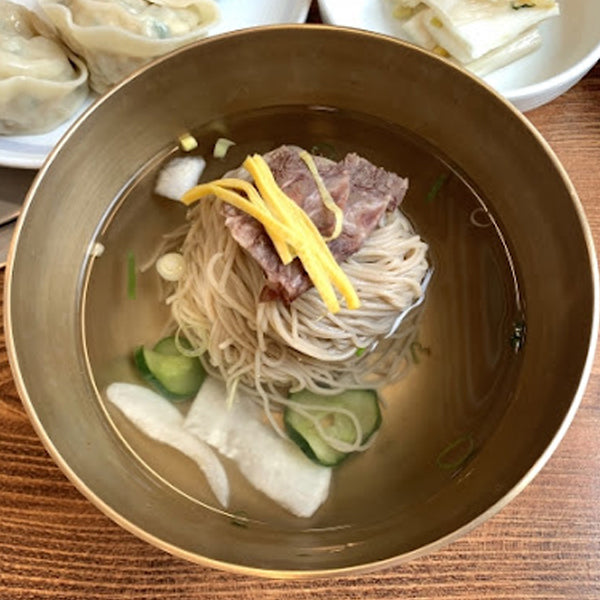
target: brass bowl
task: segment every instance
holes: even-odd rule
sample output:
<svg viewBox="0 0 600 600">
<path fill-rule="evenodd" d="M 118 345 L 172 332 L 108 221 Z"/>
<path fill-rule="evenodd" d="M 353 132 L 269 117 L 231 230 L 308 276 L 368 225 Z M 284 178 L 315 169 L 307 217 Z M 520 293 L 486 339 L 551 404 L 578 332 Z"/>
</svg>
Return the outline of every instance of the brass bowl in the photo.
<svg viewBox="0 0 600 600">
<path fill-rule="evenodd" d="M 17 386 L 32 422 L 51 455 L 83 494 L 124 528 L 175 555 L 213 567 L 264 576 L 295 577 L 343 574 L 390 566 L 437 549 L 495 514 L 533 479 L 559 443 L 575 413 L 589 375 L 598 328 L 598 274 L 591 236 L 577 194 L 554 154 L 535 129 L 506 102 L 470 75 L 404 43 L 364 32 L 319 26 L 283 26 L 238 32 L 203 41 L 155 62 L 99 100 L 58 144 L 31 187 L 10 252 L 5 305 L 8 348 Z M 482 201 L 477 218 L 487 219 L 505 256 L 461 247 L 466 230 L 453 226 L 457 189 L 448 182 L 436 198 L 425 198 L 436 172 L 413 173 L 408 207 L 418 228 L 430 241 L 435 271 L 424 309 L 421 344 L 428 349 L 407 379 L 386 392 L 388 409 L 375 447 L 338 470 L 329 502 L 311 520 L 293 519 L 238 481 L 248 517 L 243 526 L 215 507 L 200 477 L 170 451 L 161 452 L 105 407 L 101 389 L 113 378 L 135 378 L 127 358 L 133 346 L 158 333 L 160 317 L 154 279 L 141 277 L 135 303 L 125 296 L 126 253 L 148 254 L 159 235 L 182 220 L 182 207 L 152 198 L 150 174 L 176 149 L 178 136 L 186 132 L 213 131 L 213 138 L 237 117 L 256 110 L 278 115 L 263 132 L 238 122 L 237 134 L 260 137 L 262 146 L 320 137 L 363 146 L 385 163 L 410 159 L 413 147 L 434 155 Z M 454 463 L 449 453 L 462 445 L 466 456 Z M 106 254 L 93 259 L 94 243 L 101 239 Z M 474 282 L 487 281 L 501 289 L 491 294 Z"/>
</svg>

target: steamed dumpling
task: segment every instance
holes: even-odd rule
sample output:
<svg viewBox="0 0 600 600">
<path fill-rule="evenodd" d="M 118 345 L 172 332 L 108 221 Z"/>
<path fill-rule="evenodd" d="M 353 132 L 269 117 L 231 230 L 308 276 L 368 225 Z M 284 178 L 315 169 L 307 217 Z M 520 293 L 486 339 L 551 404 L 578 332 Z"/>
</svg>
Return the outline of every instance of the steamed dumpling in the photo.
<svg viewBox="0 0 600 600">
<path fill-rule="evenodd" d="M 41 7 L 68 46 L 85 60 L 89 68 L 92 88 L 102 93 L 140 66 L 159 56 L 205 36 L 210 28 L 219 19 L 219 8 L 213 0 L 39 0 Z"/>
<path fill-rule="evenodd" d="M 44 35 L 44 26 L 35 15 L 22 6 L 5 0 L 0 0 L 0 134 L 18 134 L 41 133 L 52 129 L 69 118 L 83 103 L 88 94 L 87 81 L 88 72 L 82 61 L 71 55 L 60 42 Z"/>
</svg>

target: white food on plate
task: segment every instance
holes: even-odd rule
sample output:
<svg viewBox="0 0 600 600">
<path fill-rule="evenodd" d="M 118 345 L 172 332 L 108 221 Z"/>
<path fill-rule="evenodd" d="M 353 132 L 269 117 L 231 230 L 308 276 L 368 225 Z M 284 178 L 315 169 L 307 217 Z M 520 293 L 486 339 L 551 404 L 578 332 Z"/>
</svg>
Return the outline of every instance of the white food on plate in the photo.
<svg viewBox="0 0 600 600">
<path fill-rule="evenodd" d="M 422 47 L 453 59 L 480 75 L 484 75 L 513 61 L 537 49 L 541 43 L 541 38 L 536 28 L 543 20 L 559 15 L 559 4 L 553 0 L 530 0 L 526 3 L 516 0 L 424 0 L 415 7 L 414 0 L 386 0 L 391 6 L 392 14 L 401 19 L 404 32 L 415 42 Z"/>
<path fill-rule="evenodd" d="M 106 391 L 107 398 L 141 431 L 149 437 L 178 450 L 193 460 L 204 473 L 211 488 L 220 503 L 224 506 L 228 505 L 230 492 L 228 479 L 225 471 L 220 461 L 211 448 L 197 437 L 187 432 L 183 427 L 184 417 L 173 404 L 156 393 L 144 387 L 132 384 L 116 382 L 109 385 Z"/>
<path fill-rule="evenodd" d="M 218 450 L 222 454 L 235 461 L 240 471 L 253 486 L 295 515 L 301 517 L 310 517 L 328 497 L 332 469 L 312 463 L 295 444 L 279 436 L 272 427 L 263 421 L 261 409 L 239 390 L 230 408 L 225 401 L 227 394 L 224 383 L 212 377 L 206 378 L 185 419 L 184 428 Z"/>
<path fill-rule="evenodd" d="M 509 43 L 493 50 L 466 65 L 468 69 L 477 75 L 482 77 L 502 67 L 523 57 L 539 48 L 542 43 L 542 38 L 536 27 L 523 32 L 519 36 Z"/>
<path fill-rule="evenodd" d="M 88 94 L 88 72 L 84 63 L 73 55 L 57 40 L 52 38 L 51 32 L 37 16 L 22 6 L 5 0 L 0 0 L 0 134 L 42 133 L 51 130 L 66 120 L 82 105 Z"/>
<path fill-rule="evenodd" d="M 411 39 L 415 43 L 421 47 L 431 51 L 436 47 L 437 43 L 425 25 L 424 19 L 428 11 L 424 10 L 420 10 L 410 14 L 410 16 L 403 21 L 403 30 Z"/>
<path fill-rule="evenodd" d="M 84 59 L 90 71 L 91 85 L 95 91 L 102 93 L 144 64 L 175 49 L 190 43 L 207 35 L 210 28 L 216 24 L 220 17 L 219 5 L 213 0 L 39 0 L 40 7 L 56 28 L 64 42 L 76 53 Z"/>
</svg>

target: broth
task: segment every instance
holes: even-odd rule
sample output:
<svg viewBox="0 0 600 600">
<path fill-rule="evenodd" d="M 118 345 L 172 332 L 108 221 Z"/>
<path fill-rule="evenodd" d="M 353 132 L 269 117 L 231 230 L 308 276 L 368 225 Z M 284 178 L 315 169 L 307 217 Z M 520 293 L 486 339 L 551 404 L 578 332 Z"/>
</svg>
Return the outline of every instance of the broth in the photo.
<svg viewBox="0 0 600 600">
<path fill-rule="evenodd" d="M 352 457 L 335 470 L 329 499 L 310 520 L 296 519 L 250 486 L 225 458 L 233 490 L 228 518 L 234 523 L 259 528 L 263 522 L 285 528 L 334 528 L 365 525 L 411 510 L 477 469 L 477 452 L 494 432 L 511 399 L 520 367 L 519 347 L 523 340 L 524 315 L 517 274 L 491 207 L 457 167 L 409 131 L 365 116 L 321 107 L 283 107 L 230 116 L 221 121 L 208 123 L 191 131 L 200 144 L 196 152 L 208 160 L 202 181 L 214 179 L 242 163 L 247 154 L 267 151 L 282 144 L 296 144 L 338 159 L 354 151 L 377 165 L 410 178 L 409 191 L 401 207 L 430 246 L 430 258 L 434 271 L 428 289 L 419 327 L 418 342 L 411 347 L 413 364 L 405 379 L 383 391 L 383 425 L 371 449 Z M 153 267 L 138 275 L 135 300 L 127 297 L 127 254 L 134 254 L 138 267 L 149 260 L 161 236 L 184 222 L 186 207 L 152 194 L 156 174 L 165 160 L 178 151 L 170 147 L 134 175 L 105 221 L 97 239 L 106 248 L 102 256 L 90 261 L 84 299 L 84 336 L 93 378 L 99 391 L 115 380 L 140 382 L 129 359 L 135 346 L 154 343 L 162 334 L 169 312 L 159 301 L 161 286 Z M 106 405 L 112 423 L 137 456 L 160 477 L 198 503 L 215 510 L 220 510 L 197 467 L 184 455 L 144 437 L 114 409 Z M 223 136 L 236 142 L 224 159 L 214 159 L 211 152 L 217 138 Z M 111 290 L 111 302 L 106 302 L 106 286 Z"/>
</svg>

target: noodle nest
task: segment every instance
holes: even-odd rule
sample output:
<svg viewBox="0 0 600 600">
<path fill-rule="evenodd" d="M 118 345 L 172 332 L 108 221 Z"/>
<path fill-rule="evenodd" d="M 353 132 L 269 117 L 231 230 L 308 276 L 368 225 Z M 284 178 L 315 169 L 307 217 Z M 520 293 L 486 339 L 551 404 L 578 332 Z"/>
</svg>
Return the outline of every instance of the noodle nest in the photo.
<svg viewBox="0 0 600 600">
<path fill-rule="evenodd" d="M 273 409 L 289 404 L 288 393 L 305 388 L 321 395 L 335 395 L 347 389 L 378 388 L 401 378 L 408 365 L 407 350 L 414 339 L 425 285 L 428 278 L 427 246 L 414 231 L 408 219 L 398 209 L 388 214 L 359 250 L 342 264 L 361 301 L 361 308 L 352 310 L 343 308 L 335 315 L 328 312 L 315 288 L 308 290 L 288 306 L 281 302 L 258 302 L 265 278 L 260 267 L 233 238 L 225 224 L 219 200 L 205 198 L 188 211 L 188 224 L 178 241 L 185 263 L 184 273 L 168 298 L 175 327 L 189 342 L 209 373 L 225 381 L 231 398 L 239 386 L 263 405 L 271 422 L 281 432 L 271 413 Z"/>
</svg>

